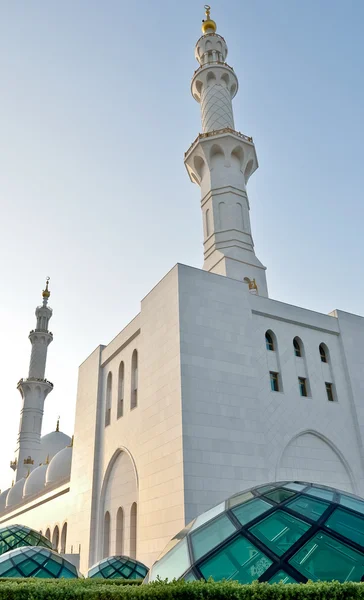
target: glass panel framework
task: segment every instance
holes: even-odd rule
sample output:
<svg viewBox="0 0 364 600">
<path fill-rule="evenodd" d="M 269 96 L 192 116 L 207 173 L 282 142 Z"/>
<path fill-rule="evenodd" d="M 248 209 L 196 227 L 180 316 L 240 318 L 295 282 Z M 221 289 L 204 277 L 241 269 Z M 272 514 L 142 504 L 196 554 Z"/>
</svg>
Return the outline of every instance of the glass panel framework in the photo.
<svg viewBox="0 0 364 600">
<path fill-rule="evenodd" d="M 125 556 L 115 555 L 104 559 L 92 566 L 87 575 L 91 578 L 115 579 L 119 578 L 128 579 L 142 579 L 148 574 L 148 568 L 142 563 Z"/>
<path fill-rule="evenodd" d="M 38 532 L 26 526 L 15 525 L 11 525 L 0 529 L 0 555 L 13 549 L 25 546 L 39 546 L 52 549 L 52 543 L 45 537 Z"/>
<path fill-rule="evenodd" d="M 0 577 L 25 577 L 48 578 L 78 578 L 80 575 L 75 566 L 67 560 L 48 548 L 29 546 L 25 546 L 8 552 L 0 556 Z"/>
<path fill-rule="evenodd" d="M 162 554 L 163 558 L 155 563 L 150 571 L 149 580 L 181 578 L 189 580 L 212 577 L 216 580 L 229 579 L 247 583 L 256 579 L 272 583 L 280 581 L 287 583 L 304 582 L 308 579 L 327 579 L 339 579 L 334 573 L 336 566 L 342 581 L 360 581 L 364 574 L 364 515 L 364 500 L 326 486 L 297 481 L 285 481 L 263 485 L 240 492 L 198 517 L 187 526 L 171 541 Z M 333 567 L 325 567 L 325 562 L 332 563 Z"/>
</svg>

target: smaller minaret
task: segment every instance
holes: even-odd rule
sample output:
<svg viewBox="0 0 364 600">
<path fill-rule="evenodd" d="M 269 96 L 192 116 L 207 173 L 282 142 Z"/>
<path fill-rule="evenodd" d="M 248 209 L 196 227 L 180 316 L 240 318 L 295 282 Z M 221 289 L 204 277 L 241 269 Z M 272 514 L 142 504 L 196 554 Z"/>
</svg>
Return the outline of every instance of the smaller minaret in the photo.
<svg viewBox="0 0 364 600">
<path fill-rule="evenodd" d="M 36 328 L 30 332 L 29 336 L 32 346 L 28 378 L 19 381 L 17 386 L 21 394 L 23 403 L 21 409 L 18 439 L 15 459 L 10 465 L 16 472 L 16 482 L 39 464 L 40 442 L 45 397 L 53 390 L 53 384 L 45 379 L 45 371 L 48 347 L 53 339 L 53 335 L 48 329 L 49 322 L 52 315 L 52 310 L 48 305 L 49 293 L 49 276 L 46 281 L 46 286 L 42 294 L 43 300 L 42 305 L 37 307 L 35 312 L 36 318 Z"/>
</svg>

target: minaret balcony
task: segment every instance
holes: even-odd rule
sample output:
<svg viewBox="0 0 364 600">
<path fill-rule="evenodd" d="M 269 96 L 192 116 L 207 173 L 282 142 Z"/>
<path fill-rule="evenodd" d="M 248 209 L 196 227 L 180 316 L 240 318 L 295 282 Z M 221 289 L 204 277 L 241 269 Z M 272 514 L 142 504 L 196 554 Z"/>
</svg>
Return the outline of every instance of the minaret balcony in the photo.
<svg viewBox="0 0 364 600">
<path fill-rule="evenodd" d="M 13 460 L 15 461 L 10 461 L 10 468 L 15 471 L 17 468 L 17 459 Z"/>
<path fill-rule="evenodd" d="M 53 383 L 46 379 L 33 377 L 29 377 L 27 378 L 22 378 L 18 381 L 17 386 L 18 389 L 22 387 L 24 384 L 35 383 L 39 383 L 44 385 L 44 384 L 52 389 L 53 389 L 54 385 Z"/>
</svg>

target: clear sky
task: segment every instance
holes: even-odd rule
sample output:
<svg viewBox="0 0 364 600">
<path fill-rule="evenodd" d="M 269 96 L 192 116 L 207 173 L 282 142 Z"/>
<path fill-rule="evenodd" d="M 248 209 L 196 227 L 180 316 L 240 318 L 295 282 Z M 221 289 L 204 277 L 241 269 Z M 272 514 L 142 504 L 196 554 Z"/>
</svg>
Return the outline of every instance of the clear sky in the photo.
<svg viewBox="0 0 364 600">
<path fill-rule="evenodd" d="M 189 84 L 195 67 L 194 45 L 199 36 L 204 4 L 195 0 L 173 1 L 77 0 L 2 0 L 0 28 L 0 215 L 1 240 L 0 347 L 1 383 L 0 487 L 6 488 L 13 477 L 8 465 L 14 455 L 21 402 L 15 383 L 27 374 L 30 352 L 28 333 L 35 325 L 34 310 L 40 300 L 45 277 L 50 274 L 53 342 L 50 347 L 46 375 L 56 385 L 46 401 L 43 433 L 54 429 L 59 413 L 63 431 L 72 434 L 78 366 L 99 343 L 108 343 L 139 310 L 140 300 L 176 262 L 202 267 L 202 226 L 199 188 L 191 184 L 183 166 L 183 154 L 201 129 L 198 104 L 191 98 Z M 252 226 L 257 255 L 267 268 L 270 297 L 326 313 L 336 308 L 364 315 L 363 241 L 363 205 L 364 71 L 363 0 L 229 0 L 214 0 L 211 14 L 229 47 L 228 62 L 239 76 L 240 90 L 234 101 L 236 129 L 254 137 L 260 166 L 248 184 Z"/>
</svg>

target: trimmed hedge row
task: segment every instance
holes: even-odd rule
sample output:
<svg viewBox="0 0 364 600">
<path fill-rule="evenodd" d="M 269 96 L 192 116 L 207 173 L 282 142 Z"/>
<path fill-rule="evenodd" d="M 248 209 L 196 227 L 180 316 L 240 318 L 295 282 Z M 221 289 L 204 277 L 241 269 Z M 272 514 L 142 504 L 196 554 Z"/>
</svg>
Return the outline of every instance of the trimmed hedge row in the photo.
<svg viewBox="0 0 364 600">
<path fill-rule="evenodd" d="M 364 584 L 358 583 L 346 583 L 342 584 L 335 582 L 296 584 L 278 584 L 256 583 L 244 585 L 234 582 L 191 582 L 153 583 L 146 585 L 116 585 L 109 580 L 105 580 L 102 585 L 90 580 L 80 580 L 0 579 L 0 600 L 364 600 Z"/>
</svg>

